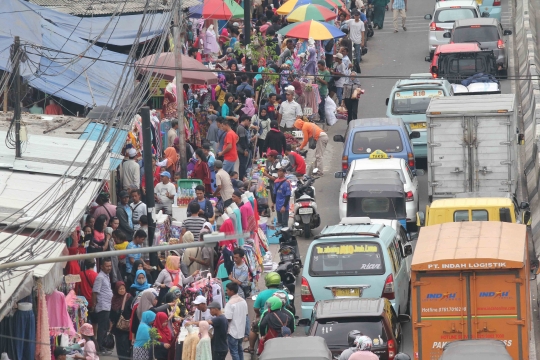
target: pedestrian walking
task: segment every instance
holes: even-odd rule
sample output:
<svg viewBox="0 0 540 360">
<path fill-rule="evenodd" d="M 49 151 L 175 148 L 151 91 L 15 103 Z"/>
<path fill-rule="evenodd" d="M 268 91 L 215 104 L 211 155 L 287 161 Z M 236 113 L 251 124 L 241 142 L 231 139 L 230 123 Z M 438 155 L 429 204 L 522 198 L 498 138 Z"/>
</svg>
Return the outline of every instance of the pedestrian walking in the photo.
<svg viewBox="0 0 540 360">
<path fill-rule="evenodd" d="M 405 25 L 406 23 L 407 0 L 392 0 L 391 2 L 391 6 L 393 13 L 393 19 L 394 33 L 398 33 L 398 16 L 401 16 L 402 22 L 402 27 L 404 31 L 408 31 Z"/>
<path fill-rule="evenodd" d="M 248 307 L 246 301 L 241 297 L 238 294 L 239 287 L 237 283 L 231 282 L 226 285 L 226 293 L 229 299 L 225 307 L 225 315 L 229 323 L 227 339 L 228 337 L 228 346 L 233 360 L 243 360 L 243 353 L 242 342 L 245 334 L 246 322 L 248 314 Z"/>
<path fill-rule="evenodd" d="M 349 36 L 353 44 L 354 50 L 354 64 L 356 72 L 360 73 L 360 65 L 362 53 L 362 49 L 365 45 L 365 26 L 363 21 L 361 21 L 360 15 L 360 11 L 357 9 L 353 11 L 353 15 L 354 19 L 347 20 L 345 23 L 349 26 Z"/>
<path fill-rule="evenodd" d="M 374 16 L 373 20 L 374 28 L 383 29 L 384 21 L 386 10 L 386 8 L 387 4 L 388 6 L 389 0 L 375 0 L 373 1 L 374 11 Z"/>
<path fill-rule="evenodd" d="M 111 351 L 105 349 L 103 343 L 109 329 L 110 321 L 111 302 L 113 295 L 109 275 L 112 269 L 112 263 L 110 258 L 104 258 L 101 263 L 101 270 L 95 280 L 92 291 L 92 297 L 97 326 L 97 337 L 96 342 L 100 351 L 100 354 L 105 355 L 110 355 Z"/>
</svg>

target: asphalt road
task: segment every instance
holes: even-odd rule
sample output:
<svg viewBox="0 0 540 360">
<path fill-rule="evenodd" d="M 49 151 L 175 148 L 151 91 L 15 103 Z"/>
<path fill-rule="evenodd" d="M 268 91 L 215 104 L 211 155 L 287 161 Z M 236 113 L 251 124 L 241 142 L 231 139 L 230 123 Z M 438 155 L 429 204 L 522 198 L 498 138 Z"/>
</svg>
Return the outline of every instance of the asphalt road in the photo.
<svg viewBox="0 0 540 360">
<path fill-rule="evenodd" d="M 387 11 L 383 30 L 375 30 L 375 35 L 367 42 L 368 52 L 361 64 L 362 76 L 366 77 L 360 82 L 366 93 L 360 98 L 358 114 L 359 118 L 385 117 L 386 111 L 385 101 L 397 79 L 409 77 L 413 73 L 424 73 L 429 71 L 429 63 L 424 60 L 427 54 L 427 41 L 429 26 L 429 21 L 424 19 L 424 15 L 433 13 L 434 0 L 409 1 L 406 24 L 407 32 L 400 28 L 398 33 L 393 32 L 392 13 Z M 328 130 L 330 140 L 327 147 L 324 158 L 324 176 L 316 181 L 316 198 L 321 218 L 321 226 L 313 231 L 316 235 L 327 225 L 335 224 L 339 222 L 338 208 L 340 180 L 333 177 L 333 172 L 340 171 L 342 148 L 342 143 L 334 143 L 332 139 L 335 134 L 344 134 L 346 129 L 346 121 L 339 121 Z M 401 351 L 413 356 L 411 324 L 404 324 L 403 340 Z M 419 176 L 420 209 L 424 209 L 428 203 L 427 186 L 427 175 Z M 302 256 L 306 254 L 310 241 L 299 237 L 299 245 Z M 511 29 L 510 15 L 507 11 L 502 14 L 502 24 L 504 28 Z M 513 88 L 510 80 L 501 82 L 503 93 L 511 93 Z M 295 302 L 296 308 L 300 309 L 300 278 L 296 290 Z M 294 336 L 306 336 L 300 328 Z M 426 170 L 426 162 L 417 164 Z M 507 1 L 503 1 L 503 9 L 507 9 Z M 513 48 L 510 42 L 509 51 Z M 272 247 L 277 250 L 277 245 Z"/>
</svg>

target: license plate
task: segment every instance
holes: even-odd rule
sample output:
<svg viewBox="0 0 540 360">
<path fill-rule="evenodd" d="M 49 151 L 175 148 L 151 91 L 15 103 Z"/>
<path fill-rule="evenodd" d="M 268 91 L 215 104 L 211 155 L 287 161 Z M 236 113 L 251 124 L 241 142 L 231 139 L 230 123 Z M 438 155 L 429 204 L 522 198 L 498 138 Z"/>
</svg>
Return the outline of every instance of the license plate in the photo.
<svg viewBox="0 0 540 360">
<path fill-rule="evenodd" d="M 415 130 L 418 129 L 426 129 L 426 123 L 424 122 L 420 122 L 418 123 L 412 123 L 410 124 L 410 128 Z"/>
<path fill-rule="evenodd" d="M 293 260 L 294 259 L 294 255 L 290 254 L 288 255 L 283 255 L 282 258 L 283 261 Z"/>
<path fill-rule="evenodd" d="M 360 289 L 358 288 L 334 288 L 332 290 L 334 297 L 360 297 Z"/>
<path fill-rule="evenodd" d="M 307 207 L 309 208 L 300 208 L 299 210 L 299 214 L 312 214 L 313 212 L 313 208 Z"/>
</svg>

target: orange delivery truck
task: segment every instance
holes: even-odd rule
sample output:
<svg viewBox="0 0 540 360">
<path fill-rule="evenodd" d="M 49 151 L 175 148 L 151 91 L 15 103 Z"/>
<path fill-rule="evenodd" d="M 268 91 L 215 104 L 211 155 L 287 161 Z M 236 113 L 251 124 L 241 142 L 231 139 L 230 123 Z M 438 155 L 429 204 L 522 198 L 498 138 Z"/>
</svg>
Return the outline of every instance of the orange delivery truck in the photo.
<svg viewBox="0 0 540 360">
<path fill-rule="evenodd" d="M 529 270 L 527 234 L 525 225 L 513 223 L 476 221 L 468 222 L 446 223 L 424 227 L 420 231 L 412 261 L 411 274 L 411 310 L 413 334 L 414 358 L 421 360 L 437 360 L 442 355 L 443 347 L 449 342 L 468 339 L 493 339 L 503 341 L 509 353 L 514 360 L 529 360 L 529 329 L 531 325 Z"/>
</svg>

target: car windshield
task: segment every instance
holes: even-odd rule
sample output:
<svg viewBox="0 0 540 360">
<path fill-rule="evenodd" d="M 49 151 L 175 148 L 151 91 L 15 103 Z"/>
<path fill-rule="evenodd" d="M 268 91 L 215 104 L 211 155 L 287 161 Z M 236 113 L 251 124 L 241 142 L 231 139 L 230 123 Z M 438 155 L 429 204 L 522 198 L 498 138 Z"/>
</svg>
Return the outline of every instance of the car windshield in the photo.
<svg viewBox="0 0 540 360">
<path fill-rule="evenodd" d="M 477 14 L 475 10 L 470 8 L 461 8 L 457 7 L 453 8 L 442 9 L 436 12 L 434 22 L 437 23 L 453 23 L 457 20 L 466 19 L 477 18 Z"/>
<path fill-rule="evenodd" d="M 496 26 L 485 26 L 474 25 L 470 26 L 457 28 L 453 30 L 452 40 L 454 43 L 477 42 L 481 43 L 486 42 L 497 42 L 499 39 L 499 34 Z"/>
<path fill-rule="evenodd" d="M 323 319 L 318 320 L 315 336 L 320 336 L 324 338 L 327 344 L 330 349 L 343 348 L 343 349 L 348 348 L 347 336 L 350 331 L 354 330 L 358 330 L 372 339 L 374 347 L 380 347 L 387 346 L 388 339 L 381 317 L 356 317 L 352 318 L 345 318 Z"/>
<path fill-rule="evenodd" d="M 311 252 L 311 257 L 309 271 L 310 276 L 347 276 L 380 275 L 385 273 L 384 261 L 379 244 L 369 242 L 355 241 L 353 242 L 325 242 L 314 245 Z"/>
<path fill-rule="evenodd" d="M 406 210 L 405 201 L 403 198 L 383 197 L 363 197 L 357 198 L 349 196 L 347 200 L 347 217 L 368 217 L 378 219 L 394 219 L 398 220 L 402 219 L 406 219 Z"/>
<path fill-rule="evenodd" d="M 381 150 L 387 153 L 401 152 L 403 149 L 403 144 L 399 132 L 396 130 L 383 130 L 379 131 L 359 131 L 354 134 L 352 149 L 353 154 L 369 154 L 376 150 Z"/>
<path fill-rule="evenodd" d="M 430 102 L 431 98 L 436 98 L 444 95 L 442 90 L 414 90 L 412 91 L 400 91 L 395 93 L 392 104 L 392 114 L 400 115 L 405 114 L 425 114 Z"/>
</svg>

